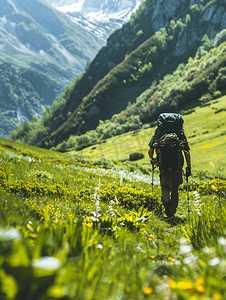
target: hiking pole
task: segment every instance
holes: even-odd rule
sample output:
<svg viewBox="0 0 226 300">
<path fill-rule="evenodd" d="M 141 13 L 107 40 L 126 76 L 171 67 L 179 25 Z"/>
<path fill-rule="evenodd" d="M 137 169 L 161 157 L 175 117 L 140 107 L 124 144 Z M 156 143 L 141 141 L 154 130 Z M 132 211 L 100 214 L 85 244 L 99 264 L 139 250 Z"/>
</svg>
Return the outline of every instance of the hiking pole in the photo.
<svg viewBox="0 0 226 300">
<path fill-rule="evenodd" d="M 187 184 L 187 194 L 188 208 L 188 222 L 190 220 L 189 217 L 190 210 L 189 203 L 189 199 L 190 201 L 189 196 L 188 183 L 188 175 L 187 177 L 185 173 L 185 177 Z"/>
<path fill-rule="evenodd" d="M 156 166 L 156 158 L 154 158 L 154 162 L 151 162 L 152 166 L 152 180 L 151 184 L 152 188 L 152 193 L 153 193 L 154 179 L 154 170 Z"/>
<path fill-rule="evenodd" d="M 153 192 L 154 178 L 154 165 L 152 165 L 152 180 L 151 184 L 152 188 L 152 194 Z"/>
</svg>

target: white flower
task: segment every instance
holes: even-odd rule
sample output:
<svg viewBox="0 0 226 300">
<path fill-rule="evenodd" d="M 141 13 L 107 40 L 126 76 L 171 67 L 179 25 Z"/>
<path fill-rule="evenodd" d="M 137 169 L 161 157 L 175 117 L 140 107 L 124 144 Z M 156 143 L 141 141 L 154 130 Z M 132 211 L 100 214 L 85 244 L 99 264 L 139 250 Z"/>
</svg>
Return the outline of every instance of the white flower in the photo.
<svg viewBox="0 0 226 300">
<path fill-rule="evenodd" d="M 209 265 L 211 266 L 215 266 L 215 265 L 219 264 L 220 260 L 218 257 L 215 258 L 209 261 Z"/>
<path fill-rule="evenodd" d="M 218 240 L 218 243 L 222 246 L 226 246 L 226 239 L 222 237 L 221 236 Z"/>
<path fill-rule="evenodd" d="M 192 250 L 192 246 L 190 245 L 181 245 L 179 248 L 179 250 L 183 252 L 184 253 L 188 253 Z"/>
<path fill-rule="evenodd" d="M 53 257 L 49 257 L 48 256 L 44 257 L 39 258 L 41 259 L 33 260 L 32 265 L 40 269 L 51 270 L 56 270 L 60 267 L 61 263 L 59 260 Z"/>
</svg>

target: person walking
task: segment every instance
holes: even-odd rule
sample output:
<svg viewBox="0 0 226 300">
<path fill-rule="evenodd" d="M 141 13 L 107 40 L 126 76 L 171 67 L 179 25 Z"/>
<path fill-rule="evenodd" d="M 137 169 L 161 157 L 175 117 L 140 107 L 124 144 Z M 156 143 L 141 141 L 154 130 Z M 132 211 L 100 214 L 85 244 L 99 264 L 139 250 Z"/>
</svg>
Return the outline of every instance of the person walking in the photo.
<svg viewBox="0 0 226 300">
<path fill-rule="evenodd" d="M 158 118 L 157 127 L 153 136 L 149 144 L 149 148 L 148 153 L 152 166 L 158 165 L 160 172 L 161 197 L 165 210 L 166 215 L 170 218 L 173 217 L 177 210 L 179 197 L 178 191 L 179 185 L 183 183 L 183 172 L 184 156 L 187 164 L 185 174 L 187 179 L 191 174 L 191 163 L 190 148 L 187 141 L 183 127 L 184 120 L 180 114 L 172 113 L 161 113 Z M 154 154 L 156 151 L 157 157 L 154 158 Z"/>
</svg>

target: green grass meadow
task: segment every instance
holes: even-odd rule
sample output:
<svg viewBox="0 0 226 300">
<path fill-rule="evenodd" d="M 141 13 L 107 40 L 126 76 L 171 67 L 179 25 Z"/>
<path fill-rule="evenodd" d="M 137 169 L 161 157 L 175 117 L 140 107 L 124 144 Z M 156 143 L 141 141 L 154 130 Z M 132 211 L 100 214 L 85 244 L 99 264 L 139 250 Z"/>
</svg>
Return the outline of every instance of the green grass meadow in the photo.
<svg viewBox="0 0 226 300">
<path fill-rule="evenodd" d="M 224 159 L 225 155 L 226 139 L 226 124 L 225 120 L 226 116 L 226 95 L 216 100 L 209 102 L 202 106 L 198 106 L 194 109 L 190 109 L 191 113 L 185 112 L 185 114 L 182 113 L 184 120 L 184 127 L 191 151 L 193 175 L 195 177 L 202 173 L 207 176 L 213 177 L 219 174 L 225 178 L 226 178 L 226 160 Z M 104 158 L 118 160 L 122 160 L 129 159 L 129 155 L 135 152 L 143 153 L 144 158 L 136 162 L 140 165 L 149 164 L 147 152 L 148 150 L 148 144 L 156 128 L 152 128 L 144 129 L 139 132 L 129 132 L 109 139 L 104 143 L 89 147 L 82 150 L 79 153 L 97 158 Z"/>
<path fill-rule="evenodd" d="M 155 172 L 153 193 L 151 189 L 151 178 L 149 161 L 147 156 L 148 144 L 155 128 L 149 128 L 137 132 L 124 134 L 78 152 L 61 153 L 29 146 L 7 140 L 0 139 L 0 300 L 68 300 L 72 299 L 91 300 L 149 299 L 162 300 L 215 300 L 226 299 L 226 205 L 226 189 L 224 151 L 226 126 L 224 122 L 226 114 L 225 96 L 204 106 L 195 108 L 193 112 L 184 114 L 185 130 L 191 148 L 193 176 L 189 178 L 188 193 L 186 182 L 180 187 L 180 202 L 174 219 L 167 220 L 160 199 L 161 189 L 158 182 L 158 171 Z M 144 158 L 134 163 L 125 161 L 134 152 L 144 153 Z M 190 213 L 188 214 L 188 197 L 189 195 Z"/>
</svg>

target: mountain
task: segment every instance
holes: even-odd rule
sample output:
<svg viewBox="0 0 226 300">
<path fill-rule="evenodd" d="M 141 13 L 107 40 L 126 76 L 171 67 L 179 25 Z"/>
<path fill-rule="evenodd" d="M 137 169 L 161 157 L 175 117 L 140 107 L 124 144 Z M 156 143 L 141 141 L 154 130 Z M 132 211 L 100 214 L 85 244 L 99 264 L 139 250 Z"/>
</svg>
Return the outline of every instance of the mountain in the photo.
<svg viewBox="0 0 226 300">
<path fill-rule="evenodd" d="M 36 119 L 41 117 L 46 107 L 51 106 L 54 100 L 60 94 L 61 90 L 59 84 L 40 74 L 29 70 L 16 67 L 6 63 L 0 65 L 0 136 L 3 138 L 7 138 L 11 131 L 16 129 L 18 125 L 23 123 L 26 119 L 30 121 L 35 117 Z"/>
<path fill-rule="evenodd" d="M 73 23 L 74 22 L 94 35 L 103 40 L 106 41 L 109 36 L 117 29 L 121 27 L 124 23 L 128 22 L 130 18 L 132 13 L 136 11 L 143 0 L 101 0 L 97 1 L 89 0 L 45 0 L 55 8 L 60 11 L 67 14 Z"/>
<path fill-rule="evenodd" d="M 82 77 L 65 94 L 66 102 L 49 113 L 48 118 L 40 121 L 46 129 L 32 140 L 37 146 L 48 147 L 55 146 L 73 135 L 81 135 L 90 130 L 96 129 L 101 120 L 106 122 L 110 118 L 116 127 L 127 121 L 128 117 L 133 117 L 133 110 L 121 117 L 122 113 L 132 104 L 144 98 L 146 102 L 139 102 L 140 108 L 134 112 L 139 118 L 139 111 L 146 109 L 146 117 L 142 117 L 142 122 L 149 123 L 156 117 L 156 113 L 163 109 L 168 109 L 167 103 L 174 103 L 174 109 L 189 101 L 197 100 L 209 90 L 216 91 L 217 81 L 210 86 L 217 77 L 220 69 L 224 67 L 224 60 L 218 53 L 220 60 L 214 64 L 212 71 L 210 67 L 206 71 L 212 73 L 212 77 L 202 72 L 203 77 L 196 75 L 197 79 L 193 82 L 191 77 L 182 75 L 185 81 L 182 87 L 187 94 L 177 101 L 177 88 L 171 90 L 171 101 L 166 100 L 168 94 L 166 86 L 161 99 L 155 94 L 157 100 L 153 102 L 154 89 L 157 84 L 161 84 L 162 80 L 175 71 L 183 69 L 191 57 L 198 59 L 207 54 L 210 49 L 219 45 L 224 39 L 224 31 L 218 39 L 217 34 L 225 28 L 225 1 L 221 0 L 201 1 L 188 1 L 176 0 L 172 2 L 165 0 L 155 1 L 147 0 L 142 2 L 138 11 L 131 16 L 130 22 L 112 34 L 108 40 L 106 46 L 102 48 L 86 70 Z M 192 71 L 189 67 L 189 72 L 194 73 L 197 67 L 195 62 Z M 195 85 L 190 89 L 189 79 Z M 146 98 L 142 96 L 150 92 L 151 96 Z M 209 63 L 204 62 L 204 66 L 209 66 Z M 25 142 L 30 142 L 28 137 Z M 140 123 L 136 119 L 134 122 Z M 158 93 L 161 94 L 161 88 Z"/>
<path fill-rule="evenodd" d="M 44 1 L 40 0 L 0 0 L 0 62 L 5 62 L 37 72 L 50 78 L 65 87 L 69 83 L 76 77 L 83 72 L 88 62 L 92 60 L 98 51 L 105 43 L 104 41 L 70 20 L 65 14 L 55 9 Z"/>
<path fill-rule="evenodd" d="M 85 69 L 101 47 L 105 44 L 109 35 L 127 21 L 132 12 L 141 1 L 135 0 L 126 1 L 127 6 L 125 10 L 125 5 L 116 1 L 100 3 L 91 1 L 83 1 L 82 6 L 80 1 L 58 1 L 57 3 L 50 0 L 45 1 L 39 0 L 0 0 L 0 63 L 7 63 L 7 68 L 16 66 L 33 72 L 37 77 L 39 84 L 43 81 L 40 75 L 49 77 L 53 81 L 50 85 L 53 89 L 52 95 L 59 95 L 55 93 L 55 86 L 60 85 L 58 90 L 62 90 L 75 78 L 84 72 Z M 32 102 L 26 95 L 25 98 L 30 104 L 24 107 L 16 105 L 17 98 L 9 101 L 6 100 L 13 97 L 6 88 L 6 93 L 1 100 L 3 107 L 1 111 L 4 116 L 2 126 L 0 121 L 0 136 L 6 138 L 11 131 L 15 129 L 17 125 L 25 120 L 32 121 L 31 111 L 36 116 L 40 117 L 46 106 L 39 103 L 44 101 L 51 105 L 54 99 L 51 97 L 51 103 L 49 100 L 49 94 L 38 97 L 39 107 L 32 107 Z M 3 71 L 1 78 L 3 86 L 5 82 L 3 75 L 5 76 L 12 90 L 18 91 L 20 81 L 8 76 L 8 72 Z M 7 121 L 7 116 L 20 116 L 19 119 L 10 117 Z M 80 5 L 82 9 L 79 11 Z M 17 91 L 13 94 L 17 95 Z M 24 103 L 24 99 L 20 100 Z"/>
</svg>

